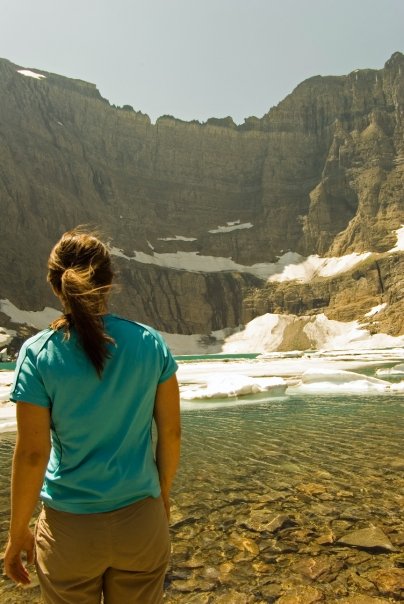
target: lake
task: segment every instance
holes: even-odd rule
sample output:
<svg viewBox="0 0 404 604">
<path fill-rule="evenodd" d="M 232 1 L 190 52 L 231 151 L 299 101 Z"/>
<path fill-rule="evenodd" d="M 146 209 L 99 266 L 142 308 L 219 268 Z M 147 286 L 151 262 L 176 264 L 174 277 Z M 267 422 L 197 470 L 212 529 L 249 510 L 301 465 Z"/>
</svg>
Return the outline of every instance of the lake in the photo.
<svg viewBox="0 0 404 604">
<path fill-rule="evenodd" d="M 167 578 L 166 603 L 230 604 L 276 602 L 283 604 L 320 602 L 373 603 L 400 601 L 404 585 L 404 521 L 402 513 L 404 502 L 404 398 L 399 370 L 393 373 L 402 353 L 377 353 L 333 355 L 325 368 L 323 357 L 314 358 L 310 376 L 302 354 L 296 359 L 278 356 L 269 361 L 254 359 L 181 365 L 179 373 L 182 392 L 188 395 L 182 410 L 183 432 L 182 462 L 172 496 L 172 527 L 173 555 Z M 1 466 L 1 542 L 5 541 L 8 516 L 8 480 L 14 435 L 6 432 L 0 436 Z M 22 592 L 3 579 L 0 583 L 1 604 L 40 602 L 37 588 Z M 260 383 L 263 389 L 244 396 L 233 395 L 223 399 L 224 383 L 241 374 L 248 375 L 252 385 Z M 265 391 L 263 379 L 274 375 L 282 376 L 289 385 L 284 396 L 274 396 L 271 388 Z M 203 399 L 198 390 L 213 377 L 222 397 Z M 320 367 L 325 377 L 322 383 L 314 370 Z M 307 392 L 307 386 L 316 387 L 319 392 Z M 305 371 L 295 369 L 303 362 Z M 383 380 L 379 380 L 380 371 L 385 372 Z M 360 544 L 345 544 L 356 539 Z"/>
</svg>

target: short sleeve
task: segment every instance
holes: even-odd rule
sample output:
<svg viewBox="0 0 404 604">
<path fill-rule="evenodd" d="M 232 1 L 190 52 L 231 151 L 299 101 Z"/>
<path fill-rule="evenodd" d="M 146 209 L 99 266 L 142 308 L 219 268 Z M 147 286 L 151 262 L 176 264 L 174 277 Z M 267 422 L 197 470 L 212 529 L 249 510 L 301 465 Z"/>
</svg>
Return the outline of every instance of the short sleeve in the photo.
<svg viewBox="0 0 404 604">
<path fill-rule="evenodd" d="M 163 364 L 160 377 L 158 381 L 159 384 L 169 379 L 177 370 L 178 366 L 174 358 L 163 337 L 157 331 L 153 330 L 153 334 L 155 337 L 159 345 L 163 359 Z"/>
<path fill-rule="evenodd" d="M 45 407 L 51 407 L 51 400 L 47 393 L 42 379 L 37 368 L 36 357 L 35 353 L 28 347 L 24 345 L 21 350 L 18 357 L 14 376 L 14 380 L 10 394 L 10 400 L 14 402 L 22 401 Z"/>
</svg>

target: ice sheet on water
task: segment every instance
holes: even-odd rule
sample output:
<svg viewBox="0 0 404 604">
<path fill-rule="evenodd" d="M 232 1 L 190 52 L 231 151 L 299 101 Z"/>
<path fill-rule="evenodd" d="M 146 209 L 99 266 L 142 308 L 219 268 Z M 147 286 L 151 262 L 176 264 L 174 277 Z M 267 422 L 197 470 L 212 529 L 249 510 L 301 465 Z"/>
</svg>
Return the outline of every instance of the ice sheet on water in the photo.
<svg viewBox="0 0 404 604">
<path fill-rule="evenodd" d="M 320 370 L 316 369 L 312 369 L 303 373 L 299 383 L 287 389 L 287 394 L 339 394 L 344 395 L 349 393 L 360 394 L 382 394 L 392 392 L 392 386 L 389 382 L 357 373 L 348 371 L 329 368 Z"/>
<path fill-rule="evenodd" d="M 0 371 L 0 404 L 5 402 L 9 400 L 10 387 L 12 383 L 13 379 L 13 371 Z"/>
<path fill-rule="evenodd" d="M 404 363 L 400 363 L 402 364 L 398 364 L 393 367 L 389 368 L 381 368 L 376 371 L 376 375 L 379 376 L 404 376 Z"/>
<path fill-rule="evenodd" d="M 16 424 L 15 407 L 14 405 L 2 406 L 0 404 L 0 433 L 14 431 L 16 430 Z"/>
<path fill-rule="evenodd" d="M 396 392 L 403 392 L 404 394 L 404 381 L 400 381 L 402 382 L 391 384 L 391 391 Z"/>
<path fill-rule="evenodd" d="M 186 400 L 217 399 L 232 398 L 265 392 L 272 393 L 276 396 L 284 394 L 287 385 L 284 379 L 278 377 L 256 378 L 241 374 L 237 374 L 223 375 L 207 376 L 205 383 L 197 386 L 186 386 L 181 391 L 181 399 Z"/>
<path fill-rule="evenodd" d="M 284 396 L 311 394 L 331 395 L 353 393 L 358 395 L 371 393 L 378 394 L 387 393 L 401 395 L 404 391 L 404 380 L 397 384 L 360 374 L 356 371 L 365 367 L 376 368 L 388 363 L 395 363 L 395 371 L 402 370 L 404 363 L 397 363 L 404 358 L 404 348 L 357 350 L 291 352 L 285 353 L 274 352 L 258 359 L 210 360 L 183 363 L 179 363 L 178 377 L 181 388 L 182 409 L 207 409 L 219 407 L 223 405 L 250 404 L 257 400 L 269 402 L 286 390 Z M 13 371 L 0 372 L 0 391 L 3 402 L 0 406 L 0 431 L 15 429 L 15 406 L 4 402 L 8 400 L 9 388 L 13 378 Z"/>
<path fill-rule="evenodd" d="M 9 400 L 10 386 L 13 380 L 13 371 L 0 371 L 0 432 L 15 431 L 16 427 L 15 408 L 14 404 L 8 402 Z"/>
</svg>

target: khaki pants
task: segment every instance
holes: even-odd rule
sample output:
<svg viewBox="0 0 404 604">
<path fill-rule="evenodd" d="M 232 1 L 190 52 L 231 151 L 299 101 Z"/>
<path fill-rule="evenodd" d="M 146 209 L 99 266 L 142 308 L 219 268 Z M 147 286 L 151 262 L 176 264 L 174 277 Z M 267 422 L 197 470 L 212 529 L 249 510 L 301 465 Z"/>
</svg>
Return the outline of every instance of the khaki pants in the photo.
<svg viewBox="0 0 404 604">
<path fill-rule="evenodd" d="M 102 593 L 106 604 L 158 604 L 162 603 L 164 577 L 169 557 L 170 547 L 167 518 L 161 498 L 147 498 L 121 509 L 105 513 L 93 514 L 71 514 L 44 507 L 38 519 L 36 531 L 36 564 L 44 602 L 48 604 L 100 604 Z"/>
</svg>

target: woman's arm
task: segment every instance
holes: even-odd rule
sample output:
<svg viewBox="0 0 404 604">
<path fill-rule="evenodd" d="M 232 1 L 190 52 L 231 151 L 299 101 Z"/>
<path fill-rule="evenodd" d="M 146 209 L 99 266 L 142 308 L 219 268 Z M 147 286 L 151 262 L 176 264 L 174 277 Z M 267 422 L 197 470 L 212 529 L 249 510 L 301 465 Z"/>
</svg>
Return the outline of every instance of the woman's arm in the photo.
<svg viewBox="0 0 404 604">
<path fill-rule="evenodd" d="M 175 374 L 158 386 L 155 400 L 154 413 L 154 417 L 157 429 L 157 438 L 156 459 L 159 475 L 161 492 L 168 519 L 170 515 L 169 495 L 172 483 L 179 463 L 181 430 L 180 419 L 179 390 L 177 380 Z"/>
<path fill-rule="evenodd" d="M 29 403 L 17 402 L 17 439 L 13 459 L 11 490 L 11 516 L 9 538 L 4 559 L 5 573 L 16 582 L 26 584 L 30 582 L 29 574 L 21 559 L 21 553 L 25 550 L 28 564 L 33 562 L 34 544 L 34 538 L 29 528 L 29 523 L 39 496 L 50 453 L 50 409 Z"/>
</svg>

